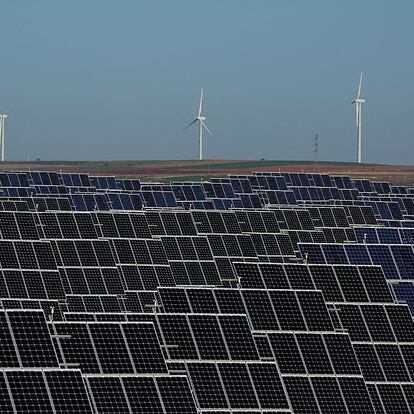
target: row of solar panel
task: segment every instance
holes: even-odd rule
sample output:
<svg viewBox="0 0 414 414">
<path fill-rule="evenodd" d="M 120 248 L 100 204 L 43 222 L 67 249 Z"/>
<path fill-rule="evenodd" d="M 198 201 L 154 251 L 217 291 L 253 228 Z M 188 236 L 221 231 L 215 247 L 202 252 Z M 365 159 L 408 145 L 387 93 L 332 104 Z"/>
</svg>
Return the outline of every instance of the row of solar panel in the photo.
<svg viewBox="0 0 414 414">
<path fill-rule="evenodd" d="M 304 230 L 312 231 L 314 225 L 322 228 L 325 238 L 317 237 L 316 241 L 341 242 L 345 240 L 354 241 L 355 237 L 353 230 L 347 227 L 348 219 L 345 215 L 343 208 L 310 208 L 311 219 L 307 210 L 238 211 L 230 213 L 214 212 L 190 212 L 154 211 L 143 214 L 125 214 L 103 213 L 84 214 L 76 213 L 24 213 L 0 212 L 0 237 L 7 239 L 18 239 L 65 238 L 129 237 L 150 238 L 151 234 L 158 235 L 168 234 L 173 235 L 205 233 L 217 232 L 222 233 L 273 233 L 278 232 L 279 228 L 300 230 L 294 237 L 298 241 L 310 241 L 314 236 Z M 370 236 L 374 230 L 360 230 L 356 227 L 357 237 L 361 238 L 361 234 L 368 233 L 367 241 L 373 241 Z M 365 219 L 358 207 L 353 218 L 356 222 L 361 216 L 365 223 Z M 401 234 L 405 234 L 404 239 L 408 241 L 410 232 L 401 230 Z M 381 233 L 388 234 L 386 229 L 381 229 Z M 342 224 L 343 228 L 334 228 Z M 364 210 L 365 214 L 372 210 Z"/>
<path fill-rule="evenodd" d="M 325 300 L 329 302 L 356 302 L 365 303 L 369 302 L 386 303 L 393 303 L 393 299 L 384 276 L 380 267 L 365 266 L 321 265 L 283 264 L 234 263 L 237 275 L 241 278 L 240 285 L 247 288 L 286 289 L 314 289 L 323 291 Z"/>
<path fill-rule="evenodd" d="M 259 189 L 275 189 L 286 190 L 286 183 L 291 186 L 301 186 L 308 187 L 312 186 L 323 187 L 330 187 L 335 186 L 341 189 L 351 189 L 356 188 L 362 192 L 376 192 L 380 194 L 386 194 L 391 192 L 390 186 L 386 183 L 375 182 L 371 183 L 367 180 L 352 180 L 347 176 L 330 176 L 326 174 L 292 173 L 255 173 L 254 175 L 230 176 L 229 179 L 213 179 L 212 182 L 229 183 L 233 184 L 236 179 L 246 181 L 250 184 L 250 188 Z M 7 186 L 50 185 L 64 185 L 70 187 L 86 187 L 93 186 L 99 189 L 120 189 L 120 183 L 124 183 L 123 188 L 128 189 L 139 190 L 139 181 L 125 179 L 121 180 L 117 180 L 112 176 L 88 176 L 87 174 L 69 173 L 45 172 L 30 171 L 17 173 L 5 172 L 0 174 L 0 186 Z M 249 189 L 248 184 L 240 188 L 244 192 Z M 403 192 L 405 187 L 393 187 Z"/>
<path fill-rule="evenodd" d="M 293 187 L 335 187 L 339 189 L 346 189 L 351 190 L 356 189 L 361 192 L 367 192 L 381 194 L 388 194 L 392 192 L 389 183 L 383 182 L 372 182 L 366 179 L 352 179 L 348 176 L 331 176 L 327 174 L 303 173 L 285 173 L 281 172 L 275 173 L 268 173 L 256 172 L 255 175 L 259 177 L 262 176 L 266 176 L 269 174 L 273 176 L 280 176 L 284 178 L 287 185 Z M 406 188 L 401 186 L 394 186 L 397 193 L 406 192 Z"/>
<path fill-rule="evenodd" d="M 393 228 L 389 227 L 385 228 L 365 227 L 357 227 L 353 230 L 355 231 L 356 239 L 358 243 L 368 243 L 395 244 L 414 244 L 414 228 Z"/>
<path fill-rule="evenodd" d="M 100 189 L 127 190 L 140 190 L 140 181 L 136 179 L 115 179 L 115 177 L 96 176 L 91 176 L 87 174 L 49 172 L 27 171 L 25 172 L 4 172 L 0 173 L 0 187 L 18 187 L 41 186 L 54 186 L 77 187 L 84 187 L 82 188 L 93 187 Z"/>
<path fill-rule="evenodd" d="M 299 246 L 302 256 L 308 263 L 315 263 L 320 264 L 324 263 L 337 264 L 372 264 L 382 266 L 385 276 L 389 279 L 414 279 L 414 255 L 413 246 L 409 245 L 360 244 L 351 244 L 347 245 L 335 244 L 312 244 L 300 243 Z"/>
<path fill-rule="evenodd" d="M 197 184 L 179 184 L 175 183 L 168 185 L 147 184 L 142 187 L 147 190 L 140 193 L 145 205 L 151 207 L 175 207 L 178 201 L 183 201 L 186 208 L 213 208 L 217 209 L 240 208 L 260 208 L 260 200 L 257 194 L 239 193 L 232 188 L 232 181 L 241 179 L 229 178 L 229 183 L 222 179 L 217 182 Z M 275 188 L 285 190 L 285 185 L 269 185 L 263 186 L 258 184 L 257 191 L 264 191 L 262 197 L 262 203 L 295 204 L 297 200 L 312 201 L 329 200 L 356 200 L 358 196 L 355 190 L 332 187 L 320 187 L 298 186 L 292 187 L 294 191 L 275 191 Z M 3 196 L 8 197 L 32 197 L 36 195 L 64 195 L 76 191 L 81 191 L 82 187 L 66 187 L 63 183 L 59 185 L 48 185 L 43 183 L 55 183 L 59 181 L 58 173 L 40 173 L 32 172 L 35 179 L 30 178 L 27 182 L 32 181 L 37 184 L 30 187 L 6 187 Z M 91 177 L 92 186 L 83 187 L 86 192 L 93 191 L 93 188 L 110 192 L 122 189 L 138 193 L 140 188 L 138 180 L 122 180 L 117 180 L 113 177 Z M 134 209 L 139 208 L 134 204 L 139 204 L 138 199 L 131 202 L 123 202 L 116 198 L 106 203 L 101 200 L 101 205 L 93 201 L 83 202 L 80 194 L 72 203 L 75 208 L 83 210 L 104 209 L 110 208 L 117 209 Z M 385 219 L 395 216 L 396 211 L 388 211 L 387 207 L 373 205 Z M 283 177 L 260 176 L 246 176 L 246 181 L 250 183 L 248 179 L 263 180 L 266 184 L 271 179 L 281 178 Z M 201 203 L 207 198 L 212 199 L 212 204 Z M 398 201 L 403 208 L 404 204 L 401 197 Z M 193 204 L 187 202 L 192 200 L 201 202 Z M 410 210 L 413 210 L 414 206 L 410 204 Z M 110 195 L 106 198 L 114 198 L 115 196 Z M 231 198 L 232 202 L 226 201 Z M 334 182 L 336 177 L 332 177 Z M 254 185 L 250 188 L 255 189 Z"/>
<path fill-rule="evenodd" d="M 115 377 L 93 376 L 83 377 L 78 370 L 73 369 L 61 370 L 46 369 L 42 370 L 2 370 L 0 378 L 0 385 L 2 392 L 2 397 L 0 403 L 1 413 L 71 413 L 75 414 L 120 412 L 127 413 L 139 412 L 171 414 L 181 412 L 185 414 L 193 414 L 197 412 L 186 377 L 182 376 L 169 376 L 165 375 L 149 377 Z"/>
</svg>

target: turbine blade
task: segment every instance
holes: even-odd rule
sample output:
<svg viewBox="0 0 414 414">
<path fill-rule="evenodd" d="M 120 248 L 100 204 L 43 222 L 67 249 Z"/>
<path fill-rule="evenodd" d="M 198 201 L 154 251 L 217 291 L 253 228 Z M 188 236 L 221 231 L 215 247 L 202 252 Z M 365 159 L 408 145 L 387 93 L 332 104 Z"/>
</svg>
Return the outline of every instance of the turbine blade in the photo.
<svg viewBox="0 0 414 414">
<path fill-rule="evenodd" d="M 210 135 L 214 135 L 212 133 L 203 121 L 200 121 L 203 127 L 208 131 Z"/>
<path fill-rule="evenodd" d="M 194 120 L 186 126 L 183 130 L 183 131 L 190 127 L 192 125 L 196 122 L 197 122 L 197 118 Z"/>
<path fill-rule="evenodd" d="M 199 109 L 198 115 L 199 117 L 201 116 L 202 108 L 203 93 L 203 89 L 202 87 L 201 92 L 200 98 Z"/>
<path fill-rule="evenodd" d="M 360 98 L 362 85 L 363 72 L 361 72 L 360 77 L 358 89 L 357 98 Z"/>
</svg>

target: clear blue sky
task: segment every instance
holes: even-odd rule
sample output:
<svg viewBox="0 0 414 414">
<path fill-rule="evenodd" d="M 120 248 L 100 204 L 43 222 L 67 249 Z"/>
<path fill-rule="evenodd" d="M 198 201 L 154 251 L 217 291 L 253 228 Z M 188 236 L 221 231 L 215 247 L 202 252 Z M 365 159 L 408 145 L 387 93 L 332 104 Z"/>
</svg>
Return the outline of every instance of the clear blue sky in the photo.
<svg viewBox="0 0 414 414">
<path fill-rule="evenodd" d="M 197 152 L 197 128 L 181 131 L 195 116 L 201 87 L 205 88 L 205 113 L 214 137 L 206 136 L 205 153 L 206 158 L 265 159 L 312 159 L 313 134 L 318 133 L 320 138 L 320 159 L 346 161 L 355 160 L 356 140 L 354 107 L 350 103 L 355 96 L 359 72 L 364 70 L 363 94 L 367 101 L 363 108 L 363 154 L 365 162 L 414 163 L 414 106 L 413 1 L 257 0 L 146 0 L 69 0 L 1 0 L 0 110 L 9 112 L 6 127 L 6 157 L 11 160 L 36 159 L 194 159 Z"/>
</svg>

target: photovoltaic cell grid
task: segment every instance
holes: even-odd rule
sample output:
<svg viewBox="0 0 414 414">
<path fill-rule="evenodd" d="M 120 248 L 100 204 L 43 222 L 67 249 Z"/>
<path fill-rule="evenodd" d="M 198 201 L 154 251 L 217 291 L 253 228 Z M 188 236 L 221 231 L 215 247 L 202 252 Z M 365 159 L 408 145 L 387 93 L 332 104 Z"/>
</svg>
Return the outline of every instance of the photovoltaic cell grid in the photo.
<svg viewBox="0 0 414 414">
<path fill-rule="evenodd" d="M 0 303 L 2 412 L 86 412 L 205 413 L 270 412 L 312 413 L 413 412 L 414 333 L 411 312 L 414 302 L 412 234 L 414 210 L 411 188 L 324 174 L 262 173 L 215 178 L 211 182 L 156 184 L 133 179 L 48 172 L 0 172 Z"/>
</svg>

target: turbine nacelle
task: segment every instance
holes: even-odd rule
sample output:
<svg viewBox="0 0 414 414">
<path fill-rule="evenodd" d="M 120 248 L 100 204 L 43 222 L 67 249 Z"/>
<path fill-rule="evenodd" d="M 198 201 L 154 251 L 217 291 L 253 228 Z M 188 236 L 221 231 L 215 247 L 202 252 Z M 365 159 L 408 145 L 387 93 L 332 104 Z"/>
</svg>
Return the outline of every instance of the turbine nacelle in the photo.
<svg viewBox="0 0 414 414">
<path fill-rule="evenodd" d="M 196 119 L 202 122 L 206 120 L 206 117 L 202 116 L 198 116 Z"/>
</svg>

